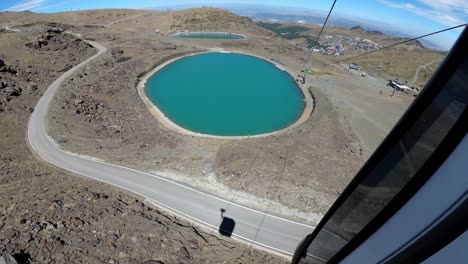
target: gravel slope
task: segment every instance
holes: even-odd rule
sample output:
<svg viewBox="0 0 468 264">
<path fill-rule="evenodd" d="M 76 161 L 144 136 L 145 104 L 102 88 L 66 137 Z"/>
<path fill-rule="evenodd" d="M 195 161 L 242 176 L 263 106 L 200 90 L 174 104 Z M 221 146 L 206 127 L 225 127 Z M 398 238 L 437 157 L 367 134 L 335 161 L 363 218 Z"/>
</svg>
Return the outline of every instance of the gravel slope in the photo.
<svg viewBox="0 0 468 264">
<path fill-rule="evenodd" d="M 37 159 L 30 151 L 26 142 L 26 127 L 32 109 L 47 86 L 67 68 L 82 61 L 93 54 L 95 50 L 83 43 L 74 45 L 75 38 L 69 38 L 61 33 L 54 34 L 47 45 L 33 49 L 25 45 L 47 35 L 50 28 L 40 23 L 17 33 L 0 33 L 0 58 L 7 66 L 16 70 L 15 74 L 9 72 L 0 72 L 1 80 L 9 85 L 0 90 L 0 100 L 3 106 L 0 115 L 0 201 L 0 254 L 12 254 L 20 260 L 28 259 L 33 263 L 141 263 L 147 260 L 155 260 L 160 263 L 285 263 L 285 260 L 205 231 L 179 218 L 143 203 L 141 198 L 116 189 L 103 184 L 73 175 L 52 167 Z"/>
</svg>

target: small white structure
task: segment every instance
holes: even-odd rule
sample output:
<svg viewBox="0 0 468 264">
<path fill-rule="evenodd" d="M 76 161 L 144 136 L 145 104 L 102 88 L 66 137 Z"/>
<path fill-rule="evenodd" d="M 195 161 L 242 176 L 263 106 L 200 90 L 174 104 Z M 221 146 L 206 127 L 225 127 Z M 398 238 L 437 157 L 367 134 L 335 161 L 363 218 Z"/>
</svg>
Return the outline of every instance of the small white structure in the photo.
<svg viewBox="0 0 468 264">
<path fill-rule="evenodd" d="M 388 86 L 390 86 L 396 89 L 397 91 L 412 90 L 414 90 L 404 84 L 401 84 L 395 81 L 391 80 L 387 85 Z"/>
<path fill-rule="evenodd" d="M 357 70 L 358 72 L 360 70 L 360 66 L 359 65 L 355 63 L 352 63 L 348 65 L 349 69 Z"/>
</svg>

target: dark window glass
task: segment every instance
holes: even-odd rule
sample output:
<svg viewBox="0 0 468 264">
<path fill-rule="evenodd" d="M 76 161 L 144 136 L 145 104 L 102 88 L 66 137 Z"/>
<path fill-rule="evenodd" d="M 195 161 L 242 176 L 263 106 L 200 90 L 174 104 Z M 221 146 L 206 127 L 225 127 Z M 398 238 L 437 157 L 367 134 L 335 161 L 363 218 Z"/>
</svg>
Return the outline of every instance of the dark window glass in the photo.
<svg viewBox="0 0 468 264">
<path fill-rule="evenodd" d="M 468 62 L 467 59 L 455 72 L 434 99 L 412 125 L 393 146 L 374 168 L 343 203 L 320 231 L 307 250 L 308 257 L 302 260 L 301 263 L 319 263 L 328 261 L 333 256 L 380 212 L 410 180 L 428 159 L 450 130 L 466 108 L 468 103 L 468 78 L 467 74 Z"/>
</svg>

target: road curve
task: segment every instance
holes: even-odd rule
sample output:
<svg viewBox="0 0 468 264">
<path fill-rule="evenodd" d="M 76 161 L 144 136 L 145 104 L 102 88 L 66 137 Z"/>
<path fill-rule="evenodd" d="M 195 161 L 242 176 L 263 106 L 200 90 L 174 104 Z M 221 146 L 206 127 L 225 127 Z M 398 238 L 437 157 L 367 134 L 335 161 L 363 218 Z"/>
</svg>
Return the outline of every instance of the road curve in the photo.
<svg viewBox="0 0 468 264">
<path fill-rule="evenodd" d="M 148 200 L 200 223 L 218 230 L 223 222 L 220 212 L 221 209 L 228 209 L 224 214 L 224 224 L 228 223 L 227 229 L 233 229 L 232 235 L 252 243 L 289 255 L 293 253 L 295 248 L 303 237 L 312 232 L 314 227 L 295 222 L 242 206 L 166 179 L 159 176 L 116 165 L 84 158 L 74 154 L 62 151 L 50 138 L 47 134 L 45 126 L 48 107 L 56 91 L 60 87 L 61 83 L 85 65 L 92 61 L 105 52 L 107 48 L 98 43 L 89 41 L 89 43 L 97 49 L 98 53 L 79 64 L 63 74 L 50 85 L 38 102 L 30 118 L 27 133 L 27 137 L 32 150 L 45 161 L 68 171 L 116 186 L 142 196 Z"/>
<path fill-rule="evenodd" d="M 418 79 L 420 70 L 423 69 L 427 70 L 426 67 L 438 61 L 439 60 L 436 60 L 432 61 L 424 65 L 421 65 L 417 68 L 415 73 L 411 81 L 411 83 L 415 84 Z"/>
</svg>

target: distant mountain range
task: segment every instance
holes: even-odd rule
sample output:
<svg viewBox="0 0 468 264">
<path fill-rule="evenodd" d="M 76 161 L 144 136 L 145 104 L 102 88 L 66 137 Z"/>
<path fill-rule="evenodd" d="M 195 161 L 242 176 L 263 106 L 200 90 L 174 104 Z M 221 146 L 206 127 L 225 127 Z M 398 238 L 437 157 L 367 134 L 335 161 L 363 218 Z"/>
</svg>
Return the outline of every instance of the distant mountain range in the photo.
<svg viewBox="0 0 468 264">
<path fill-rule="evenodd" d="M 285 14 L 263 13 L 256 13 L 248 16 L 252 19 L 258 21 L 269 21 L 273 22 L 294 23 L 316 24 L 321 25 L 325 22 L 325 16 L 315 15 L 305 15 Z M 358 26 L 368 31 L 372 31 L 382 33 L 389 36 L 403 38 L 413 38 L 415 37 L 398 31 L 392 30 L 387 29 L 381 26 L 375 26 L 367 22 L 357 21 L 351 19 L 336 17 L 329 19 L 327 26 L 332 26 L 352 28 Z M 420 39 L 420 42 L 427 48 L 439 50 L 444 50 L 444 49 L 430 40 Z"/>
<path fill-rule="evenodd" d="M 326 12 L 317 10 L 289 7 L 286 9 L 282 7 L 269 6 L 252 4 L 210 4 L 210 6 L 226 9 L 241 16 L 245 16 L 257 21 L 264 21 L 288 23 L 293 23 L 316 24 L 322 25 L 325 20 Z M 379 31 L 388 36 L 404 38 L 411 38 L 416 37 L 398 31 L 392 30 L 390 25 L 380 21 L 372 21 L 361 18 L 349 18 L 334 14 L 328 21 L 327 26 L 334 26 L 351 28 L 358 25 L 364 29 L 370 31 Z M 438 50 L 447 50 L 428 39 L 420 39 L 421 42 L 425 47 Z M 154 9 L 163 10 L 167 8 L 176 9 L 174 10 L 188 8 L 197 6 L 191 5 L 170 5 L 166 6 L 160 6 Z"/>
<path fill-rule="evenodd" d="M 312 24 L 316 24 L 321 25 L 325 22 L 325 17 L 320 16 L 306 15 L 287 15 L 283 14 L 261 13 L 257 13 L 253 16 L 249 16 L 254 20 L 260 21 L 263 20 L 267 20 L 271 21 L 297 23 Z M 328 26 L 351 27 L 356 26 L 356 21 L 340 18 L 331 18 L 328 22 Z"/>
</svg>

